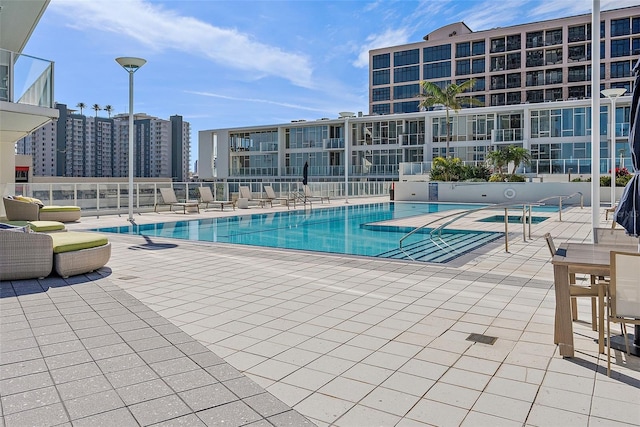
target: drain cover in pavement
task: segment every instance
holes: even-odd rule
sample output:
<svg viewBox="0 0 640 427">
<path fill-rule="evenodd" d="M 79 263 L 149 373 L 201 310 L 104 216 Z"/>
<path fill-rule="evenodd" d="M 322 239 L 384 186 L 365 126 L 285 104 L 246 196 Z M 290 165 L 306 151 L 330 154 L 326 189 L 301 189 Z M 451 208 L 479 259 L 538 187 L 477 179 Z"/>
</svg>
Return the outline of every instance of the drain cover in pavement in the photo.
<svg viewBox="0 0 640 427">
<path fill-rule="evenodd" d="M 495 337 L 479 334 L 474 333 L 469 335 L 465 340 L 477 342 L 490 345 L 493 345 L 497 339 L 497 337 Z"/>
</svg>

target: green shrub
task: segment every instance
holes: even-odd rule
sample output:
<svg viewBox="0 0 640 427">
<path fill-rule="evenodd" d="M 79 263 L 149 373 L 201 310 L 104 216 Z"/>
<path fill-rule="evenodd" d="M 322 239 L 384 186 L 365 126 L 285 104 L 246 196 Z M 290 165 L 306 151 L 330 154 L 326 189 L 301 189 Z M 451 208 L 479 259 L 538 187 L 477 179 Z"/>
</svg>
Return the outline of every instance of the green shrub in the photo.
<svg viewBox="0 0 640 427">
<path fill-rule="evenodd" d="M 610 187 L 611 185 L 611 177 L 609 176 L 601 176 L 600 179 L 600 186 L 603 187 Z"/>
<path fill-rule="evenodd" d="M 618 176 L 616 179 L 616 186 L 622 187 L 626 186 L 633 176 L 634 175 L 628 174 L 626 175 Z"/>
<path fill-rule="evenodd" d="M 503 175 L 499 174 L 494 174 L 490 176 L 488 181 L 491 182 L 504 182 L 505 179 Z"/>
<path fill-rule="evenodd" d="M 526 178 L 525 177 L 521 175 L 511 174 L 512 175 L 507 175 L 507 178 L 508 182 L 526 182 Z"/>
<path fill-rule="evenodd" d="M 487 181 L 491 175 L 489 168 L 484 165 L 466 165 L 462 167 L 461 174 L 461 179 L 468 181 L 473 180 L 478 180 L 474 182 Z"/>
</svg>

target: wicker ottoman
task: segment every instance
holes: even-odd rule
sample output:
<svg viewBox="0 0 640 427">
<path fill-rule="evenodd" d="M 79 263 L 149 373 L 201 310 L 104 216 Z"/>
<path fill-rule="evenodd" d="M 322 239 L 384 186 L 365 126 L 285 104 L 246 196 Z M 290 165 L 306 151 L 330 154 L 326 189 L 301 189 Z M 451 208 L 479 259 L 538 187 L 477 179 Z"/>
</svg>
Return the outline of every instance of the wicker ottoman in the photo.
<svg viewBox="0 0 640 427">
<path fill-rule="evenodd" d="M 64 278 L 73 275 L 81 274 L 90 272 L 100 268 L 106 264 L 110 258 L 111 252 L 111 245 L 105 235 L 95 233 L 79 232 L 74 232 L 70 231 L 65 233 L 56 233 L 50 234 L 53 240 L 53 262 L 55 270 L 58 274 Z"/>
<path fill-rule="evenodd" d="M 78 206 L 45 206 L 39 209 L 39 220 L 44 221 L 72 222 L 80 220 L 81 216 L 81 208 Z"/>
<path fill-rule="evenodd" d="M 49 234 L 39 233 L 28 233 L 8 231 L 0 231 L 0 281 L 7 280 L 17 280 L 39 278 L 43 278 L 49 275 L 52 270 L 53 260 L 52 239 Z"/>
</svg>

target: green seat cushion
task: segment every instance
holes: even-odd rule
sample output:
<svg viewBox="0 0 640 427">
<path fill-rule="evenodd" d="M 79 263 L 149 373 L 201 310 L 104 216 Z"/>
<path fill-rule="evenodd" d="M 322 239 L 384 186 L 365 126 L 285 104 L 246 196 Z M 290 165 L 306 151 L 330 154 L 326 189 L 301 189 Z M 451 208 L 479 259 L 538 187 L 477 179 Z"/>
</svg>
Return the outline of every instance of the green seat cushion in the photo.
<svg viewBox="0 0 640 427">
<path fill-rule="evenodd" d="M 59 231 L 65 229 L 65 225 L 63 223 L 56 221 L 10 221 L 7 223 L 14 225 L 23 226 L 28 225 L 32 231 L 39 232 Z"/>
<path fill-rule="evenodd" d="M 54 233 L 50 234 L 53 240 L 53 253 L 61 253 L 74 251 L 102 246 L 108 244 L 108 237 L 102 234 L 83 232 L 77 232 L 69 231 L 71 232 L 59 233 Z"/>
<path fill-rule="evenodd" d="M 78 206 L 45 206 L 41 208 L 40 209 L 41 212 L 66 212 L 75 211 L 79 211 L 82 209 Z"/>
</svg>

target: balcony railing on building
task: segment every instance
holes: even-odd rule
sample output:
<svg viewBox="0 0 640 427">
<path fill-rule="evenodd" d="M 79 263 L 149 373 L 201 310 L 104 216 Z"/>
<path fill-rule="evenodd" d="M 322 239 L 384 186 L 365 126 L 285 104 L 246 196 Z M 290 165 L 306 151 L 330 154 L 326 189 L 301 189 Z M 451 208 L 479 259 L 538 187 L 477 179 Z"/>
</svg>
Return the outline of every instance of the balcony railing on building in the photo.
<svg viewBox="0 0 640 427">
<path fill-rule="evenodd" d="M 0 101 L 16 103 L 48 108 L 53 108 L 54 104 L 53 89 L 53 78 L 54 66 L 52 61 L 42 59 L 6 50 L 0 48 Z"/>
</svg>

